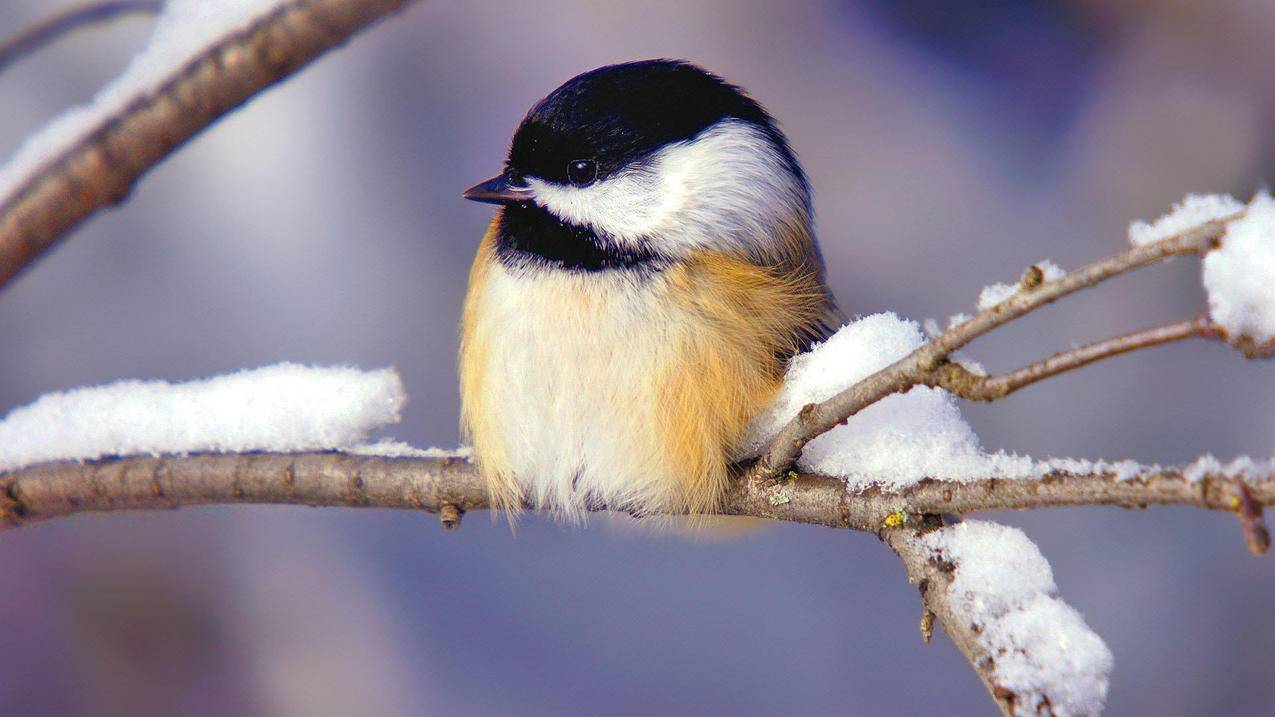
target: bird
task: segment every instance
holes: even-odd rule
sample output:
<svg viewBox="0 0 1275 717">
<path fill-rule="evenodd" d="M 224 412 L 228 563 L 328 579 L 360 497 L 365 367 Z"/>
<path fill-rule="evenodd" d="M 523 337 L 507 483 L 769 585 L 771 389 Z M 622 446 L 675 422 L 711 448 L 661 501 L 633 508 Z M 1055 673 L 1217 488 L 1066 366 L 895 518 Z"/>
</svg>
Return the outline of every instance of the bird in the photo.
<svg viewBox="0 0 1275 717">
<path fill-rule="evenodd" d="M 790 358 L 829 336 L 842 323 L 814 234 L 810 184 L 784 134 L 767 110 L 740 88 L 685 60 L 653 59 L 599 67 L 570 79 L 534 105 L 516 128 L 502 173 L 465 191 L 463 198 L 498 205 L 472 264 L 462 315 L 459 362 L 462 428 L 493 506 L 515 516 L 527 505 L 576 521 L 599 507 L 640 516 L 711 513 L 719 508 L 751 422 L 777 396 Z"/>
</svg>

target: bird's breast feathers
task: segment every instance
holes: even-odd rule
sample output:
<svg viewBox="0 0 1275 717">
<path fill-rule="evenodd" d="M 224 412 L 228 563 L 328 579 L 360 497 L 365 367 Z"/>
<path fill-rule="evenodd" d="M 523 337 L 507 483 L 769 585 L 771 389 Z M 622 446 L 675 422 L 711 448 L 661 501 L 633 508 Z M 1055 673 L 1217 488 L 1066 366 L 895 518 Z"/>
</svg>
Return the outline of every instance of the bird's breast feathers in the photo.
<svg viewBox="0 0 1275 717">
<path fill-rule="evenodd" d="M 594 503 L 635 512 L 703 512 L 714 508 L 725 485 L 731 452 L 751 418 L 774 396 L 783 373 L 783 356 L 824 317 L 827 302 L 818 276 L 798 273 L 783 274 L 717 253 L 702 252 L 659 271 L 573 272 L 510 268 L 495 260 L 490 233 L 474 264 L 463 319 L 461 357 L 462 419 L 495 502 L 513 510 L 526 501 L 576 517 Z"/>
</svg>

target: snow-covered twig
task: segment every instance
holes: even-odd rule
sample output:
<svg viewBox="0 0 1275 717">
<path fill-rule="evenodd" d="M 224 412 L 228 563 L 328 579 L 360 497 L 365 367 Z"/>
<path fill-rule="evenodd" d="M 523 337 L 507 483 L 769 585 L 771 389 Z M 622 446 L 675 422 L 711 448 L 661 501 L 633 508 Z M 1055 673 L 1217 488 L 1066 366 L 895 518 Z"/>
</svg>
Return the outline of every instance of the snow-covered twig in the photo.
<svg viewBox="0 0 1275 717">
<path fill-rule="evenodd" d="M 1004 715 L 1097 715 L 1103 709 L 1113 662 L 1111 651 L 1078 613 L 1058 596 L 1051 569 L 1035 545 L 1019 530 L 982 521 L 968 521 L 944 528 L 934 519 L 931 524 L 886 530 L 882 537 L 905 563 L 910 581 L 919 589 L 924 606 L 922 629 L 927 641 L 931 622 L 936 618 L 972 666 Z"/>
<path fill-rule="evenodd" d="M 929 641 L 934 619 L 940 621 L 949 637 L 972 667 L 1003 715 L 1013 715 L 1011 695 L 999 685 L 991 668 L 991 655 L 979 644 L 977 628 L 970 622 L 955 615 L 953 603 L 947 599 L 947 588 L 952 582 L 953 566 L 932 559 L 919 540 L 925 529 L 898 528 L 884 531 L 881 537 L 894 551 L 902 561 L 907 571 L 909 580 L 920 592 L 923 605 L 922 629 L 924 640 Z"/>
<path fill-rule="evenodd" d="M 955 325 L 903 358 L 822 402 L 808 405 L 774 437 L 747 475 L 750 480 L 771 480 L 793 464 L 807 443 L 832 429 L 863 409 L 894 393 L 901 393 L 920 385 L 941 385 L 941 373 L 952 354 L 992 330 L 1057 300 L 1115 277 L 1178 255 L 1204 254 L 1222 239 L 1229 223 L 1244 216 L 1243 212 L 1204 222 L 1159 240 L 1136 245 L 1119 254 L 1093 263 L 1052 280 L 1045 280 L 1037 267 L 1030 268 L 1014 294 Z"/>
<path fill-rule="evenodd" d="M 88 125 L 72 133 L 69 144 L 43 156 L 9 186 L 0 180 L 0 288 L 96 210 L 123 201 L 137 180 L 149 169 L 204 128 L 266 88 L 283 79 L 376 20 L 404 6 L 413 0 L 281 0 L 271 11 L 247 25 L 214 40 L 170 73 L 150 78 L 73 118 Z"/>
</svg>

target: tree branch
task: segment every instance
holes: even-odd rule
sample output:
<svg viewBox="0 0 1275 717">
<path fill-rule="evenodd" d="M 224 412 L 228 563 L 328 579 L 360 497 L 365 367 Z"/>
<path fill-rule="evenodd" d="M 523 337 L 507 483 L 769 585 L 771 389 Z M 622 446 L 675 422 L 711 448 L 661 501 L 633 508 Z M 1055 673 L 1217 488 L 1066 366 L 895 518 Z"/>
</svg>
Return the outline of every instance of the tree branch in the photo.
<svg viewBox="0 0 1275 717">
<path fill-rule="evenodd" d="M 66 8 L 40 21 L 6 40 L 0 42 L 0 72 L 23 57 L 53 42 L 63 36 L 88 25 L 105 22 L 123 15 L 134 14 L 155 14 L 162 8 L 161 0 L 105 0 L 97 2 L 88 2 Z"/>
<path fill-rule="evenodd" d="M 1141 508 L 1151 504 L 1189 505 L 1237 514 L 1251 550 L 1260 553 L 1269 548 L 1269 533 L 1262 521 L 1262 508 L 1275 504 L 1275 464 L 1243 474 L 1219 469 L 1196 476 L 1200 469 L 1147 467 L 1135 476 L 1118 476 L 1099 467 L 1086 474 L 1056 472 L 1037 479 L 989 479 L 966 483 L 925 481 L 896 493 L 874 488 L 852 491 L 839 479 L 802 474 L 782 481 L 734 480 L 719 513 L 875 532 L 900 556 L 923 601 L 922 635 L 928 640 L 935 618 L 963 654 L 1004 714 L 1014 714 L 1016 694 L 998 683 L 993 659 L 980 644 L 978 630 L 947 600 L 953 567 L 931 559 L 916 542 L 916 536 L 942 524 L 940 514 L 1075 505 L 1112 505 Z M 235 504 L 287 504 L 323 507 L 369 507 L 419 510 L 438 514 L 444 529 L 455 529 L 465 511 L 490 507 L 482 480 L 467 458 L 391 458 L 324 452 L 291 454 L 229 454 L 119 458 L 89 463 L 66 462 L 43 464 L 0 475 L 0 530 L 79 513 L 125 510 L 171 509 L 188 505 Z"/>
<path fill-rule="evenodd" d="M 927 385 L 938 387 L 967 400 L 992 401 L 1002 398 L 1028 385 L 1100 360 L 1137 350 L 1161 345 L 1191 338 L 1221 338 L 1209 317 L 1202 315 L 1192 319 L 1136 332 L 1060 352 L 1046 359 L 998 376 L 984 376 L 976 374 L 956 363 L 947 363 L 936 369 L 926 380 Z"/>
<path fill-rule="evenodd" d="M 991 330 L 1064 297 L 1112 278 L 1161 261 L 1173 256 L 1205 253 L 1221 239 L 1228 223 L 1245 215 L 1241 212 L 1222 219 L 1205 223 L 1159 241 L 1135 246 L 1117 255 L 1097 261 L 1052 281 L 1044 281 L 1039 268 L 1029 269 L 1016 294 L 956 325 L 901 359 L 821 403 L 807 405 L 777 435 L 749 471 L 749 479 L 767 480 L 774 478 L 793 464 L 806 444 L 868 406 L 891 394 L 904 392 L 918 385 L 937 385 L 940 380 L 937 370 L 946 363 L 950 355 Z"/>
<path fill-rule="evenodd" d="M 154 92 L 137 98 L 116 116 L 109 117 L 77 143 L 19 183 L 12 195 L 0 198 L 0 288 L 56 243 L 59 239 L 98 209 L 123 201 L 140 176 L 204 128 L 266 88 L 292 74 L 372 22 L 408 4 L 413 0 L 291 0 L 254 24 L 211 45 Z"/>
<path fill-rule="evenodd" d="M 324 507 L 367 507 L 409 509 L 438 513 L 449 503 L 461 512 L 489 507 L 482 481 L 466 458 L 395 458 L 320 452 L 316 453 L 263 453 L 117 458 L 85 463 L 60 461 L 0 474 L 0 526 L 10 528 L 54 518 L 89 512 L 166 509 L 189 505 L 228 504 L 291 504 Z M 1098 464 L 1087 473 L 1052 472 L 1039 479 L 992 478 L 964 483 L 928 480 L 894 493 L 876 487 L 851 491 L 841 479 L 804 474 L 778 481 L 732 480 L 719 513 L 874 532 L 932 515 L 1065 506 L 1111 505 L 1129 508 L 1151 505 L 1186 505 L 1232 513 L 1259 525 L 1262 508 L 1275 504 L 1275 466 L 1254 469 L 1241 476 L 1238 471 L 1194 471 L 1189 467 L 1144 467 L 1136 476 L 1120 476 Z"/>
</svg>

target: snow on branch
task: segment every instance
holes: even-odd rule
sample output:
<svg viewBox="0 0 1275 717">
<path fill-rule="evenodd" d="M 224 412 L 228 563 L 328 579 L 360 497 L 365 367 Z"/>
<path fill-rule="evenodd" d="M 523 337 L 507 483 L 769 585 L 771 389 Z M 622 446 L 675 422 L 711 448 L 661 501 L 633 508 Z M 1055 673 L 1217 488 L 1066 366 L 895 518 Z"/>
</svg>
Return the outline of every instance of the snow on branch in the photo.
<svg viewBox="0 0 1275 717">
<path fill-rule="evenodd" d="M 410 0 L 169 0 L 157 22 L 151 41 L 121 76 L 101 90 L 92 102 L 63 114 L 30 139 L 0 172 L 0 287 L 95 211 L 122 201 L 143 174 L 194 135 L 259 92 L 290 75 L 379 18 L 399 9 Z"/>
<path fill-rule="evenodd" d="M 894 530 L 885 539 L 906 563 L 911 581 L 919 587 L 926 610 L 941 621 L 946 631 L 972 664 L 1004 715 L 1094 715 L 1102 712 L 1114 658 L 1102 639 L 1087 626 L 1078 612 L 1059 597 L 1050 566 L 1030 539 L 1018 529 L 981 521 L 968 521 L 934 530 Z M 928 620 L 923 619 L 922 628 L 928 640 Z"/>
<path fill-rule="evenodd" d="M 977 628 L 979 645 L 988 656 L 988 668 L 1005 698 L 1012 703 L 1014 714 L 1037 715 L 1046 704 L 1058 715 L 1098 714 L 1105 700 L 1114 657 L 1099 636 L 1090 630 L 1078 613 L 1059 597 L 1050 566 L 1034 544 L 1021 530 L 982 521 L 968 521 L 923 534 L 917 538 L 930 560 L 951 566 L 943 600 L 950 606 L 952 617 Z"/>
<path fill-rule="evenodd" d="M 1219 246 L 1209 252 L 1203 261 L 1203 283 L 1208 295 L 1209 312 L 1221 335 L 1225 336 L 1251 356 L 1270 358 L 1275 355 L 1275 209 L 1275 199 L 1263 191 L 1252 200 L 1245 216 L 1231 223 Z"/>
<path fill-rule="evenodd" d="M 287 452 L 358 447 L 372 430 L 397 422 L 406 399 L 399 376 L 392 368 L 368 372 L 346 367 L 322 368 L 285 363 L 177 385 L 162 381 L 125 381 L 44 395 L 30 405 L 15 410 L 0 423 L 0 471 L 17 469 L 38 463 L 65 460 L 86 461 L 115 456 L 263 451 Z"/>
</svg>

